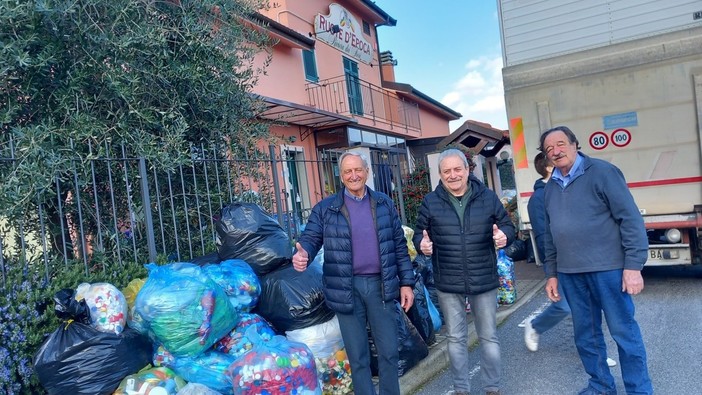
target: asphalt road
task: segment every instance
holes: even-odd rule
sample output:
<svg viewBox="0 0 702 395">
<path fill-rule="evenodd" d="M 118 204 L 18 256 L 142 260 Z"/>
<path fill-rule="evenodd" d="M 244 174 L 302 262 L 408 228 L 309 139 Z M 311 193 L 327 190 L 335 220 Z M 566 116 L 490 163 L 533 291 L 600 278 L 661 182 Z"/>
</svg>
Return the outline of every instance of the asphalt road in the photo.
<svg viewBox="0 0 702 395">
<path fill-rule="evenodd" d="M 649 370 L 656 394 L 702 394 L 702 266 L 685 266 L 681 267 L 652 267 L 644 269 L 645 291 L 635 297 L 636 315 L 647 347 Z M 529 315 L 544 308 L 549 302 L 542 290 L 504 321 L 498 331 L 501 344 L 503 369 L 502 395 L 550 395 L 575 394 L 587 385 L 588 376 L 584 372 L 573 341 L 572 322 L 569 318 L 541 336 L 539 350 L 533 353 L 526 349 L 523 339 L 523 329 L 518 325 Z M 443 395 L 453 388 L 448 371 L 444 371 L 413 394 L 418 395 Z M 483 394 L 480 378 L 479 353 L 474 345 L 471 349 L 471 394 Z M 618 365 L 612 369 L 619 393 L 626 394 Z M 616 344 L 606 332 L 609 356 L 618 361 Z"/>
</svg>

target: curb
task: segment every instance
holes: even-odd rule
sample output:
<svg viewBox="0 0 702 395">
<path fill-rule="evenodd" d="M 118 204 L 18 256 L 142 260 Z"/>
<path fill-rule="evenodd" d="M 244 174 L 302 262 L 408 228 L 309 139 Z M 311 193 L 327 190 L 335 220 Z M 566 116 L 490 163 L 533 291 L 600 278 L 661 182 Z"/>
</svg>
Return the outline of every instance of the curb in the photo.
<svg viewBox="0 0 702 395">
<path fill-rule="evenodd" d="M 401 394 L 413 394 L 442 371 L 448 368 L 448 354 L 447 350 L 448 342 L 445 338 L 431 347 L 428 356 L 407 372 L 400 379 L 400 386 Z M 545 285 L 546 280 L 544 279 L 539 281 L 512 305 L 507 308 L 497 312 L 496 318 L 498 327 L 513 313 L 532 298 L 536 293 L 541 291 Z M 469 346 L 477 342 L 477 335 L 473 326 L 469 321 L 468 330 L 468 340 Z"/>
</svg>

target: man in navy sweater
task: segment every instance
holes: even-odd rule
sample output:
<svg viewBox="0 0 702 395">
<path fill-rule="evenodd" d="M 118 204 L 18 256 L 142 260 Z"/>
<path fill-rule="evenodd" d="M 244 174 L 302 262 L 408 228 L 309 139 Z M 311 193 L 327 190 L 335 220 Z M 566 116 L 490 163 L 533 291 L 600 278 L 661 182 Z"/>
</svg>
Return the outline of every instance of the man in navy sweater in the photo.
<svg viewBox="0 0 702 395">
<path fill-rule="evenodd" d="M 560 283 L 572 312 L 576 346 L 585 370 L 590 376 L 588 385 L 579 395 L 616 394 L 615 381 L 607 366 L 607 351 L 602 328 L 602 312 L 606 320 L 610 333 L 617 344 L 623 380 L 627 394 L 652 394 L 653 390 L 648 371 L 646 351 L 639 327 L 634 317 L 634 305 L 632 297 L 643 290 L 644 284 L 641 271 L 648 257 L 648 242 L 643 219 L 629 191 L 623 174 L 617 167 L 605 161 L 589 157 L 579 152 L 579 143 L 574 133 L 564 125 L 543 132 L 540 138 L 540 150 L 545 153 L 555 168 L 544 190 L 546 215 L 545 252 L 544 264 L 548 280 L 545 288 L 548 298 L 555 302 L 561 299 L 558 289 Z"/>
<path fill-rule="evenodd" d="M 544 235 L 546 232 L 545 224 L 544 189 L 546 184 L 550 178 L 553 168 L 544 152 L 539 152 L 534 159 L 534 166 L 536 170 L 542 177 L 536 181 L 533 187 L 534 191 L 528 202 L 527 208 L 531 224 L 537 247 L 537 252 L 540 260 L 545 257 L 544 240 Z M 525 344 L 529 350 L 535 352 L 538 348 L 540 335 L 549 330 L 570 315 L 570 309 L 565 298 L 561 298 L 561 300 L 552 304 L 537 316 L 525 323 Z M 607 364 L 610 368 L 616 366 L 616 361 L 607 357 Z"/>
</svg>

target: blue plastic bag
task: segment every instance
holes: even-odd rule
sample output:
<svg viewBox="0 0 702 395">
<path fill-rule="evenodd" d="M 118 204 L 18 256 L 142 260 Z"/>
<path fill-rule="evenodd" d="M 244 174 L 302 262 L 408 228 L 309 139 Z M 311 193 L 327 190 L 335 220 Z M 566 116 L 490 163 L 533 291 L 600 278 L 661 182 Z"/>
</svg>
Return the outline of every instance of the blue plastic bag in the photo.
<svg viewBox="0 0 702 395">
<path fill-rule="evenodd" d="M 500 249 L 498 253 L 497 268 L 500 284 L 497 293 L 497 302 L 501 305 L 506 305 L 513 304 L 516 300 L 515 273 L 513 260 L 508 257 L 504 249 Z"/>
<path fill-rule="evenodd" d="M 167 350 L 177 356 L 198 356 L 209 348 L 236 326 L 240 315 L 231 304 L 224 290 L 208 276 L 197 265 L 190 263 L 175 263 L 162 266 L 151 264 L 146 265 L 149 277 L 139 292 L 135 302 L 135 313 L 142 319 L 150 337 L 157 343 L 164 345 Z"/>
<path fill-rule="evenodd" d="M 235 383 L 231 374 L 237 360 L 235 356 L 212 350 L 207 351 L 201 355 L 194 357 L 180 357 L 174 356 L 163 350 L 159 350 L 163 366 L 169 367 L 180 377 L 190 383 L 196 383 L 204 385 L 223 394 L 230 395 L 235 393 Z"/>
<path fill-rule="evenodd" d="M 242 313 L 240 317 L 240 321 L 232 331 L 217 342 L 214 347 L 218 351 L 232 355 L 238 358 L 239 357 L 250 350 L 254 347 L 253 339 L 250 339 L 245 335 L 252 326 L 258 335 L 256 339 L 263 341 L 271 340 L 276 334 L 267 321 L 261 316 L 253 313 Z"/>
<path fill-rule="evenodd" d="M 431 299 L 427 288 L 424 286 L 424 291 L 427 302 L 429 313 L 432 321 L 433 327 L 435 332 L 438 332 L 443 324 L 438 310 Z"/>
<path fill-rule="evenodd" d="M 223 288 L 233 306 L 237 311 L 244 312 L 249 312 L 255 307 L 261 293 L 261 287 L 260 282 L 253 269 L 245 261 L 238 259 L 232 259 L 223 261 L 217 264 L 209 264 L 203 267 L 203 271 L 219 285 Z"/>
</svg>

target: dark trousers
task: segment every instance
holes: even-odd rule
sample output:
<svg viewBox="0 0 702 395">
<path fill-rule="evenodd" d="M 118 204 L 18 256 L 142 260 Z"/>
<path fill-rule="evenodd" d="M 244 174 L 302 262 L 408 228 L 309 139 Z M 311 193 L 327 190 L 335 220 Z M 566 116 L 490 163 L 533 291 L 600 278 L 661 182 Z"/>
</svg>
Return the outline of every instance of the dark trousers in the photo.
<svg viewBox="0 0 702 395">
<path fill-rule="evenodd" d="M 400 395 L 399 382 L 399 362 L 397 317 L 398 312 L 394 303 L 384 303 L 382 297 L 382 282 L 380 276 L 355 276 L 353 283 L 353 300 L 354 308 L 351 314 L 337 314 L 346 351 L 351 368 L 352 379 L 355 395 L 376 395 L 370 367 L 370 352 L 366 322 L 370 325 L 374 343 L 377 349 L 378 359 L 379 390 L 381 395 Z"/>
</svg>

